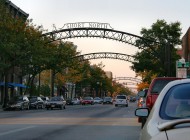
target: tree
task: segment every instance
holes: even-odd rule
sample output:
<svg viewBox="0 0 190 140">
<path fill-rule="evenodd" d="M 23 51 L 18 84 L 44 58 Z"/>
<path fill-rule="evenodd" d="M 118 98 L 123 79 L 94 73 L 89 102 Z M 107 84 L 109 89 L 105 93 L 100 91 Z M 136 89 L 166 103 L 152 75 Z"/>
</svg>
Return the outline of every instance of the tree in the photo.
<svg viewBox="0 0 190 140">
<path fill-rule="evenodd" d="M 176 53 L 175 45 L 176 46 L 181 44 L 180 36 L 181 34 L 180 22 L 176 22 L 168 24 L 165 20 L 157 20 L 157 22 L 152 25 L 150 29 L 142 28 L 141 33 L 142 37 L 153 41 L 145 41 L 142 39 L 137 40 L 136 43 L 139 46 L 144 49 L 140 52 L 137 52 L 135 56 L 134 57 L 135 62 L 131 63 L 133 64 L 131 68 L 137 73 L 143 72 L 146 71 L 146 72 L 151 75 L 147 75 L 143 78 L 151 79 L 146 77 L 148 76 L 151 77 L 152 75 L 165 76 L 175 76 L 175 63 L 179 58 L 179 57 Z"/>
</svg>

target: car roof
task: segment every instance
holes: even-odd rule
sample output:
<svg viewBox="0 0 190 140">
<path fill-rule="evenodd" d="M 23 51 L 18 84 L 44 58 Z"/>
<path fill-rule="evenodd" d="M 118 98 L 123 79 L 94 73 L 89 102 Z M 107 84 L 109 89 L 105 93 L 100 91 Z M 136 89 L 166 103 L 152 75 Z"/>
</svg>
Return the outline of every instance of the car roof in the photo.
<svg viewBox="0 0 190 140">
<path fill-rule="evenodd" d="M 183 79 L 185 78 L 172 77 L 157 77 L 152 80 L 161 79 L 165 80 L 176 79 Z"/>
</svg>

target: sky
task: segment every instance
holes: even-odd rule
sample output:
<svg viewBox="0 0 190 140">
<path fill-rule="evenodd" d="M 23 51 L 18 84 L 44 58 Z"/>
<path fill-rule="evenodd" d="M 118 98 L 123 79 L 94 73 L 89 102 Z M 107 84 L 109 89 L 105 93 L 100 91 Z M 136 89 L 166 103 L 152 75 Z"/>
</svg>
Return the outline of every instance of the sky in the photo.
<svg viewBox="0 0 190 140">
<path fill-rule="evenodd" d="M 33 23 L 37 25 L 42 25 L 45 30 L 46 28 L 49 32 L 53 30 L 53 25 L 55 25 L 57 29 L 62 28 L 65 23 L 88 22 L 93 22 L 108 23 L 116 30 L 125 32 L 141 36 L 140 32 L 142 28 L 151 28 L 151 25 L 159 19 L 164 19 L 168 23 L 179 21 L 181 23 L 182 33 L 181 37 L 185 34 L 188 29 L 190 25 L 190 7 L 189 9 L 190 1 L 188 0 L 9 0 L 27 13 L 29 14 L 29 19 L 33 19 Z M 70 41 L 77 45 L 77 50 L 84 54 L 99 52 L 109 52 L 122 53 L 132 55 L 138 51 L 136 47 L 131 45 L 111 40 L 98 38 L 78 38 L 74 39 L 69 39 L 64 41 Z M 91 64 L 97 64 L 101 62 L 105 65 L 104 70 L 107 71 L 112 71 L 114 77 L 135 77 L 135 73 L 130 69 L 131 63 L 124 61 L 113 59 L 100 59 L 96 60 L 90 60 Z"/>
</svg>

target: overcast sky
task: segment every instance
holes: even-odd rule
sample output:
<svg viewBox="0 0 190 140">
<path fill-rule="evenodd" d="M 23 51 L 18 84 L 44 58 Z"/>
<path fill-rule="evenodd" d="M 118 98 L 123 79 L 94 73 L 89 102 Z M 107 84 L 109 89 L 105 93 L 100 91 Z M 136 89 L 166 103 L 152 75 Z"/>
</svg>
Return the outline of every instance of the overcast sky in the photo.
<svg viewBox="0 0 190 140">
<path fill-rule="evenodd" d="M 48 29 L 48 31 L 53 31 L 53 23 L 57 28 L 61 28 L 65 23 L 86 22 L 93 22 L 108 23 L 116 30 L 130 33 L 140 35 L 140 32 L 143 27 L 148 28 L 159 19 L 163 19 L 169 23 L 178 21 L 181 22 L 182 36 L 185 34 L 190 25 L 190 0 L 10 0 L 15 4 L 24 11 L 29 14 L 29 18 L 34 20 L 32 22 L 38 25 L 43 25 L 44 29 Z M 81 38 L 77 39 L 70 39 L 66 41 L 71 41 L 78 46 L 78 50 L 83 54 L 97 52 L 112 52 L 130 54 L 134 54 L 138 50 L 133 46 L 111 40 L 107 40 L 99 38 Z M 135 73 L 130 69 L 131 63 L 119 60 L 109 59 L 100 59 L 98 60 L 91 60 L 91 64 L 102 62 L 105 66 L 104 70 L 108 71 L 112 71 L 114 77 L 134 77 Z"/>
</svg>

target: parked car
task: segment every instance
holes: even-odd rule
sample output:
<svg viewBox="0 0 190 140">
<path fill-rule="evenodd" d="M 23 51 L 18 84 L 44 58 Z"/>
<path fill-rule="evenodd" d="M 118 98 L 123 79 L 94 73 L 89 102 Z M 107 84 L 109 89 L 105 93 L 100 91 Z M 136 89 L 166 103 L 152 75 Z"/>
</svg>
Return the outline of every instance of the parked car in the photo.
<svg viewBox="0 0 190 140">
<path fill-rule="evenodd" d="M 65 105 L 66 107 L 66 102 L 62 96 L 54 96 L 56 97 L 52 97 L 47 103 L 46 106 L 47 110 L 56 108 L 60 108 L 61 110 L 66 108 Z"/>
<path fill-rule="evenodd" d="M 67 98 L 66 101 L 66 105 L 73 105 L 73 103 L 71 98 Z"/>
<path fill-rule="evenodd" d="M 29 110 L 29 100 L 27 96 L 16 96 L 12 98 L 7 104 L 6 108 L 3 109 L 6 110 L 13 110 L 17 109 L 22 110 L 26 109 Z"/>
<path fill-rule="evenodd" d="M 94 105 L 94 101 L 92 97 L 84 97 L 81 102 L 82 106 L 83 105 L 89 104 Z"/>
<path fill-rule="evenodd" d="M 94 103 L 97 104 L 102 104 L 103 103 L 103 99 L 99 97 L 95 97 L 94 99 Z"/>
<path fill-rule="evenodd" d="M 33 97 L 29 97 L 29 107 L 32 108 L 39 109 L 39 108 L 43 109 L 45 106 L 44 101 L 40 98 L 42 97 L 35 96 L 31 96 Z"/>
<path fill-rule="evenodd" d="M 117 95 L 115 99 L 115 107 L 117 107 L 119 105 L 128 107 L 128 100 L 126 95 Z"/>
<path fill-rule="evenodd" d="M 112 97 L 104 97 L 103 100 L 103 104 L 113 104 Z"/>
<path fill-rule="evenodd" d="M 76 98 L 73 98 L 72 100 L 72 104 L 75 105 L 80 105 L 81 103 L 80 99 Z"/>
<path fill-rule="evenodd" d="M 41 97 L 41 98 L 44 102 L 44 103 L 45 108 L 48 101 L 49 101 L 49 97 Z"/>
<path fill-rule="evenodd" d="M 152 109 L 146 108 L 139 108 L 135 110 L 135 115 L 139 117 L 143 117 L 147 118 L 147 120 L 140 134 L 140 140 L 189 140 L 190 126 L 190 79 L 181 79 L 183 80 L 178 80 L 168 83 L 163 89 L 160 93 Z"/>
</svg>

